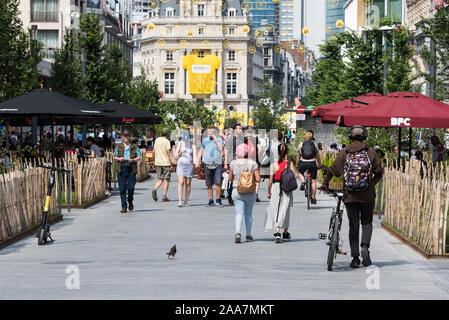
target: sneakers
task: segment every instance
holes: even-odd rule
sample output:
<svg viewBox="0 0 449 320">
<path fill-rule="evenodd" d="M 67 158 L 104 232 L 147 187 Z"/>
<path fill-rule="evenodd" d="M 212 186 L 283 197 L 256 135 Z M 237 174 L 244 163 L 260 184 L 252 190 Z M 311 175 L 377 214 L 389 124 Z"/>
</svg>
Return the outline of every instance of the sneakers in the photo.
<svg viewBox="0 0 449 320">
<path fill-rule="evenodd" d="M 362 259 L 362 263 L 364 267 L 367 267 L 371 265 L 372 263 L 372 262 L 370 258 L 370 254 L 367 246 L 364 245 L 362 248 L 361 253 Z"/>
<path fill-rule="evenodd" d="M 254 241 L 253 237 L 251 236 L 246 236 L 246 242 L 250 242 Z"/>
<path fill-rule="evenodd" d="M 239 233 L 238 232 L 235 236 L 235 243 L 241 243 L 241 234 Z"/>
<path fill-rule="evenodd" d="M 224 207 L 223 206 L 221 199 L 217 199 L 216 202 L 216 206 L 220 207 Z"/>
<path fill-rule="evenodd" d="M 317 204 L 317 200 L 312 198 L 311 200 L 311 204 Z"/>
<path fill-rule="evenodd" d="M 302 182 L 300 186 L 300 190 L 303 191 L 305 190 L 305 182 Z"/>
<path fill-rule="evenodd" d="M 154 201 L 158 201 L 157 192 L 157 191 L 153 189 L 152 192 L 152 196 Z"/>
<path fill-rule="evenodd" d="M 178 207 L 183 207 L 182 201 L 179 201 L 178 203 Z"/>
<path fill-rule="evenodd" d="M 207 203 L 206 207 L 213 207 L 214 205 L 214 201 L 213 200 L 209 200 L 208 205 Z"/>
<path fill-rule="evenodd" d="M 134 206 L 132 201 L 128 201 L 128 208 L 131 212 L 134 208 Z"/>
<path fill-rule="evenodd" d="M 123 207 L 121 211 L 121 213 L 126 213 L 127 212 L 127 208 L 125 207 Z"/>
<path fill-rule="evenodd" d="M 183 205 L 185 206 L 183 207 L 188 207 L 189 205 L 188 201 L 185 201 Z"/>
<path fill-rule="evenodd" d="M 360 264 L 360 261 L 359 257 L 353 257 L 353 258 L 350 265 L 351 268 L 359 268 Z"/>
<path fill-rule="evenodd" d="M 282 242 L 281 238 L 281 234 L 278 232 L 276 233 L 274 233 L 275 239 L 275 243 L 280 243 Z"/>
<path fill-rule="evenodd" d="M 289 232 L 283 232 L 282 237 L 283 235 L 283 240 L 286 241 L 290 240 L 291 238 L 291 236 Z"/>
<path fill-rule="evenodd" d="M 162 202 L 170 202 L 170 201 L 167 197 L 163 197 L 162 200 Z"/>
</svg>

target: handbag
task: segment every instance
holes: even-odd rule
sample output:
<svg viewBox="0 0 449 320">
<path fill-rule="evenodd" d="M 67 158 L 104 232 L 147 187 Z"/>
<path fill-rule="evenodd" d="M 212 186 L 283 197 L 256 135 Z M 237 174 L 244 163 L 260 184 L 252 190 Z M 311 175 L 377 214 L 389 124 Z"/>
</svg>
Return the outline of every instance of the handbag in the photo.
<svg viewBox="0 0 449 320">
<path fill-rule="evenodd" d="M 205 180 L 205 171 L 203 167 L 201 167 L 198 173 L 197 178 L 200 180 Z"/>
</svg>

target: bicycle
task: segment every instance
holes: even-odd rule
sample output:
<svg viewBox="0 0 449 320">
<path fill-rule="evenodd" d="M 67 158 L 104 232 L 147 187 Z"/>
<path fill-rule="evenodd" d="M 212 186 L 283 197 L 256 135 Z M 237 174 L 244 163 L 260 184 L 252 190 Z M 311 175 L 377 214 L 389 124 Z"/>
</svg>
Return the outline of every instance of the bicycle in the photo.
<svg viewBox="0 0 449 320">
<path fill-rule="evenodd" d="M 304 173 L 305 184 L 305 188 L 304 191 L 307 202 L 307 209 L 310 210 L 311 199 L 312 195 L 312 182 L 311 175 L 307 169 Z"/>
<path fill-rule="evenodd" d="M 54 241 L 51 236 L 50 230 L 50 226 L 47 222 L 49 208 L 52 190 L 54 186 L 55 180 L 55 172 L 57 171 L 63 173 L 69 172 L 70 171 L 62 168 L 40 165 L 36 166 L 51 170 L 50 176 L 48 182 L 47 193 L 43 210 L 43 216 L 41 224 L 35 236 L 38 238 L 38 245 L 41 245 L 47 243 L 49 238 L 52 242 Z"/>
<path fill-rule="evenodd" d="M 341 250 L 342 246 L 342 243 L 340 234 L 343 216 L 342 199 L 343 201 L 344 196 L 343 192 L 335 190 L 329 190 L 334 198 L 337 198 L 337 205 L 336 209 L 333 209 L 329 225 L 329 230 L 327 234 L 323 233 L 318 234 L 321 240 L 326 240 L 326 244 L 329 248 L 327 260 L 327 270 L 332 272 L 333 262 L 337 254 L 347 255 Z"/>
</svg>

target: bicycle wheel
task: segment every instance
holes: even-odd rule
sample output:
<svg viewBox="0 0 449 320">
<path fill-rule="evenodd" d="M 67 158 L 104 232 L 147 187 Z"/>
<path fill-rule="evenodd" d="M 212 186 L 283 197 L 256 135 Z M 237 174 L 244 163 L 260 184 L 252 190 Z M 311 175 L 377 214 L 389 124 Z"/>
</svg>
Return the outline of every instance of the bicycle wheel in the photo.
<svg viewBox="0 0 449 320">
<path fill-rule="evenodd" d="M 307 187 L 307 209 L 310 210 L 311 198 L 311 184 L 310 180 L 307 180 L 306 189 Z"/>
<path fill-rule="evenodd" d="M 332 237 L 331 242 L 329 245 L 329 249 L 327 263 L 327 270 L 332 272 L 333 262 L 336 256 L 339 238 L 338 240 L 338 220 L 337 215 L 335 215 L 332 228 Z"/>
</svg>

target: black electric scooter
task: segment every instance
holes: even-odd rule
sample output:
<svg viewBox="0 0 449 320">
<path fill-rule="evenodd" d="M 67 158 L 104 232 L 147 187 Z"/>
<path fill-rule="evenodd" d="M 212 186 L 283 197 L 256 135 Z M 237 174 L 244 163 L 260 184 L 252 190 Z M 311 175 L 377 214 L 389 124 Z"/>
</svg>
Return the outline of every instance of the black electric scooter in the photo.
<svg viewBox="0 0 449 320">
<path fill-rule="evenodd" d="M 69 172 L 69 170 L 64 169 L 55 167 L 40 165 L 36 166 L 51 170 L 50 176 L 48 184 L 47 193 L 45 203 L 43 210 L 43 216 L 41 224 L 35 236 L 38 238 L 38 245 L 42 245 L 47 243 L 49 238 L 52 243 L 54 241 L 51 236 L 50 230 L 50 226 L 47 222 L 49 208 L 52 190 L 54 186 L 55 180 L 55 171 L 62 172 Z"/>
</svg>

